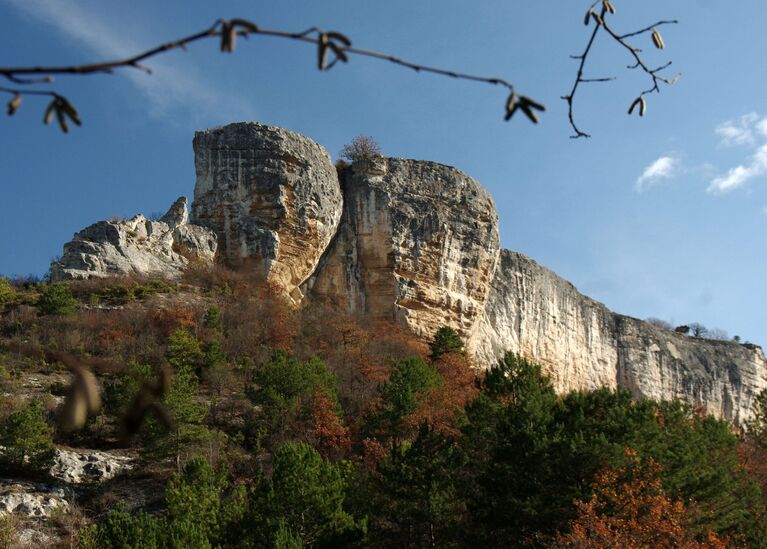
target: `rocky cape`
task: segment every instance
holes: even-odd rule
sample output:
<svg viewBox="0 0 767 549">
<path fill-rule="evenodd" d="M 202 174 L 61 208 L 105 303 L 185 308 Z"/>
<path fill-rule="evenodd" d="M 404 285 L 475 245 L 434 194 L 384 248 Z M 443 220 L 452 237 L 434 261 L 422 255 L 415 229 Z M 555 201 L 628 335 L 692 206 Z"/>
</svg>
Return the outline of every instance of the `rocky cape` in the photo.
<svg viewBox="0 0 767 549">
<path fill-rule="evenodd" d="M 396 320 L 421 338 L 430 338 L 442 324 L 451 326 L 463 336 L 479 367 L 487 367 L 509 350 L 541 363 L 559 391 L 623 386 L 637 397 L 679 398 L 738 424 L 749 418 L 755 397 L 767 386 L 767 360 L 758 346 L 688 337 L 608 310 L 605 306 L 579 293 L 570 283 L 521 254 L 499 248 L 498 215 L 492 198 L 479 183 L 455 168 L 431 162 L 381 157 L 361 160 L 336 171 L 326 150 L 310 139 L 287 130 L 255 123 L 237 123 L 196 133 L 193 143 L 197 178 L 189 225 L 186 220 L 186 203 L 179 200 L 159 223 L 138 216 L 128 221 L 98 223 L 76 234 L 50 272 L 54 280 L 137 273 L 177 276 L 190 260 L 212 261 L 215 253 L 222 262 L 251 269 L 280 289 L 298 306 L 315 299 L 363 316 Z"/>
</svg>

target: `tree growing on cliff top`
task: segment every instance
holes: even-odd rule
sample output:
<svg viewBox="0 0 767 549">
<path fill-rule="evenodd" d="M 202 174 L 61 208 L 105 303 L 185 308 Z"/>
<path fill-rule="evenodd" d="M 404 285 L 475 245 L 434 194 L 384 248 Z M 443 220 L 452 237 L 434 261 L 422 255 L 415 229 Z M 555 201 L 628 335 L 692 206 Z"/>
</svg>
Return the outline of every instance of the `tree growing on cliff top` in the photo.
<svg viewBox="0 0 767 549">
<path fill-rule="evenodd" d="M 370 160 L 382 156 L 380 146 L 373 137 L 364 135 L 358 135 L 349 143 L 344 145 L 338 156 L 351 163 L 362 160 Z"/>
</svg>

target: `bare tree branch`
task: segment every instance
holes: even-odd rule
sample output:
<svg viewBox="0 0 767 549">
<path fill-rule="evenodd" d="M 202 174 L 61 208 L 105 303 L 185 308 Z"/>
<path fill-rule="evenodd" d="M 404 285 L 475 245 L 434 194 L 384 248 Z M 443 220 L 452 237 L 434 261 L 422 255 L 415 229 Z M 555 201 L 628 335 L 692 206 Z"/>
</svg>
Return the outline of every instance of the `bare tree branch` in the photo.
<svg viewBox="0 0 767 549">
<path fill-rule="evenodd" d="M 214 37 L 220 37 L 220 48 L 223 53 L 235 51 L 237 37 L 248 37 L 252 35 L 268 36 L 307 42 L 317 46 L 319 70 L 329 70 L 338 62 L 349 62 L 347 53 L 385 61 L 420 72 L 500 86 L 507 88 L 510 94 L 506 105 L 506 120 L 510 119 L 517 106 L 534 122 L 538 120 L 532 110 L 545 110 L 542 105 L 525 97 L 517 97 L 512 84 L 501 78 L 480 76 L 414 63 L 385 53 L 352 47 L 351 41 L 339 32 L 325 32 L 315 27 L 299 33 L 259 28 L 256 24 L 244 19 L 219 20 L 207 29 L 160 45 L 128 58 L 82 65 L 52 66 L 0 67 L 0 76 L 18 85 L 32 85 L 54 82 L 54 75 L 65 74 L 74 74 L 78 75 L 112 73 L 117 69 L 132 68 L 151 74 L 151 69 L 143 64 L 145 60 L 175 49 L 185 49 L 188 44 Z M 75 112 L 73 121 L 78 122 L 76 111 L 65 97 L 52 90 L 29 90 L 25 88 L 0 87 L 0 92 L 14 95 L 11 101 L 16 103 L 15 108 L 9 103 L 9 115 L 17 110 L 22 95 L 46 95 L 52 97 L 48 112 L 54 111 L 59 118 L 62 130 L 66 131 L 66 119 L 63 123 L 60 111 L 69 116 L 69 112 Z M 27 78 L 28 74 L 36 77 Z"/>
<path fill-rule="evenodd" d="M 561 97 L 568 103 L 568 120 L 574 132 L 571 138 L 587 138 L 591 136 L 579 128 L 574 119 L 574 98 L 580 84 L 592 82 L 607 82 L 616 78 L 584 78 L 584 69 L 586 61 L 599 31 L 603 30 L 617 43 L 629 51 L 635 62 L 626 68 L 633 69 L 641 68 L 651 79 L 653 85 L 649 89 L 642 91 L 632 104 L 628 112 L 631 114 L 636 106 L 640 107 L 639 112 L 640 116 L 644 115 L 646 108 L 645 95 L 652 92 L 660 92 L 659 83 L 672 84 L 676 82 L 678 76 L 672 79 L 666 78 L 658 73 L 671 65 L 671 61 L 652 70 L 640 56 L 641 49 L 627 43 L 625 39 L 651 32 L 654 44 L 661 50 L 664 46 L 662 39 L 656 29 L 660 26 L 679 23 L 677 20 L 661 20 L 652 25 L 636 31 L 618 35 L 607 22 L 607 17 L 615 14 L 615 9 L 609 0 L 596 0 L 587 11 L 584 22 L 587 26 L 593 22 L 594 26 L 584 51 L 581 55 L 570 57 L 579 60 L 579 64 L 574 84 L 568 95 Z M 594 8 L 601 2 L 602 6 L 598 14 Z"/>
</svg>

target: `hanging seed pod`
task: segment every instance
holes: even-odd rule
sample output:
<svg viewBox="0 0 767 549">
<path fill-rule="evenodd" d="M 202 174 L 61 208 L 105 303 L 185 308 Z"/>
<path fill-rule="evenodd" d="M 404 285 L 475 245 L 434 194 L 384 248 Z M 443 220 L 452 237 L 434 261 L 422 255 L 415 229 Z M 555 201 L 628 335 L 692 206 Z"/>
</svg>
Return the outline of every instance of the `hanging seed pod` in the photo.
<svg viewBox="0 0 767 549">
<path fill-rule="evenodd" d="M 7 112 L 8 116 L 13 116 L 20 106 L 22 101 L 20 94 L 17 93 L 7 104 Z"/>
<path fill-rule="evenodd" d="M 319 33 L 318 42 L 318 69 L 321 71 L 325 69 L 326 65 L 326 57 L 329 39 L 327 33 Z"/>
<path fill-rule="evenodd" d="M 538 110 L 539 111 L 544 111 L 546 110 L 545 106 L 527 97 L 523 96 L 521 99 L 521 101 L 534 109 Z"/>
<path fill-rule="evenodd" d="M 45 112 L 43 122 L 47 125 L 51 123 L 53 116 L 54 109 L 57 103 L 57 99 L 53 99 L 49 104 Z"/>
<path fill-rule="evenodd" d="M 57 420 L 59 427 L 65 432 L 70 432 L 81 429 L 85 426 L 88 416 L 98 411 L 101 406 L 101 399 L 99 387 L 94 374 L 89 370 L 81 366 L 73 367 L 74 378 L 67 394 L 66 399 L 59 412 Z"/>
<path fill-rule="evenodd" d="M 349 38 L 343 34 L 335 31 L 331 31 L 327 33 L 328 38 L 342 42 L 346 47 L 351 46 L 351 42 Z"/>
<path fill-rule="evenodd" d="M 75 108 L 68 100 L 64 99 L 61 108 L 64 112 L 76 125 L 80 126 L 81 122 L 78 111 Z"/>
<path fill-rule="evenodd" d="M 536 124 L 539 122 L 538 118 L 534 111 L 530 107 L 527 103 L 520 102 L 519 107 L 524 113 L 528 118 L 531 121 Z"/>
<path fill-rule="evenodd" d="M 657 30 L 653 30 L 652 35 L 652 39 L 655 46 L 659 49 L 664 49 L 665 45 L 663 40 L 660 34 Z"/>
<path fill-rule="evenodd" d="M 507 100 L 506 105 L 506 113 L 504 119 L 507 121 L 511 119 L 516 110 L 518 105 L 517 101 L 518 97 L 516 92 L 512 91 Z"/>
</svg>

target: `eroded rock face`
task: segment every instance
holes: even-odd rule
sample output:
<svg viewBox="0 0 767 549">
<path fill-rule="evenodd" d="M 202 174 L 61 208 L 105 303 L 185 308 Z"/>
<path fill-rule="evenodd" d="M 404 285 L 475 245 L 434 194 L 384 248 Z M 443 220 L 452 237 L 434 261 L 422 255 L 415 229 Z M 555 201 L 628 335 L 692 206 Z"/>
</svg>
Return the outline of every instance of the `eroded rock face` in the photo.
<svg viewBox="0 0 767 549">
<path fill-rule="evenodd" d="M 343 201 L 336 171 L 327 152 L 314 141 L 293 132 L 256 123 L 237 123 L 196 133 L 193 144 L 195 153 L 196 181 L 191 215 L 193 222 L 208 227 L 217 233 L 222 254 L 230 264 L 246 264 L 300 302 L 302 298 L 299 287 L 314 270 L 322 254 L 336 231 L 341 215 Z"/>
<path fill-rule="evenodd" d="M 573 285 L 521 254 L 502 249 L 498 268 L 494 277 L 481 324 L 476 348 L 480 363 L 490 365 L 508 349 L 538 361 L 550 376 L 558 391 L 616 386 L 617 349 L 615 337 L 615 321 L 611 312 L 603 305 L 580 294 Z"/>
<path fill-rule="evenodd" d="M 741 424 L 751 417 L 755 400 L 759 393 L 767 387 L 767 361 L 761 348 L 754 345 L 744 345 L 729 341 L 717 341 L 690 337 L 656 327 L 640 320 L 616 314 L 618 350 L 617 377 L 618 384 L 631 390 L 635 396 L 666 400 L 676 398 L 701 406 L 714 415 Z"/>
<path fill-rule="evenodd" d="M 328 302 L 356 315 L 396 320 L 427 341 L 445 324 L 460 332 L 480 367 L 488 367 L 506 351 L 518 352 L 542 364 L 559 391 L 625 386 L 637 397 L 680 398 L 692 404 L 703 404 L 712 413 L 740 424 L 749 417 L 755 396 L 767 385 L 767 362 L 760 347 L 686 337 L 609 311 L 605 306 L 580 294 L 571 284 L 521 254 L 499 249 L 497 213 L 492 198 L 477 182 L 456 169 L 431 162 L 386 158 L 357 162 L 339 177 L 326 151 L 312 140 L 293 132 L 256 123 L 238 123 L 197 133 L 194 140 L 196 181 L 191 217 L 196 226 L 186 222 L 186 201 L 178 200 L 161 220 L 153 223 L 140 216 L 124 222 L 100 222 L 78 233 L 50 272 L 54 280 L 136 272 L 175 276 L 186 263 L 186 256 L 211 260 L 216 250 L 228 264 L 249 266 L 300 304 L 308 299 Z"/>
<path fill-rule="evenodd" d="M 73 240 L 65 244 L 62 257 L 51 264 L 50 273 L 51 281 L 137 274 L 162 276 L 170 279 L 179 276 L 190 260 L 211 263 L 216 253 L 217 242 L 215 233 L 204 227 L 187 224 L 186 198 L 181 197 L 173 204 L 168 212 L 158 221 L 147 220 L 142 214 L 126 220 L 100 221 L 75 234 Z"/>
<path fill-rule="evenodd" d="M 703 405 L 711 413 L 739 424 L 750 417 L 755 398 L 767 385 L 767 363 L 761 348 L 730 342 L 704 340 L 665 330 L 636 319 L 612 313 L 603 305 L 580 294 L 573 285 L 521 254 L 503 249 L 479 331 L 477 353 L 481 363 L 489 365 L 507 350 L 519 353 L 542 364 L 559 392 L 600 387 L 626 387 L 637 397 L 665 400 L 679 398 L 689 403 Z"/>
<path fill-rule="evenodd" d="M 353 312 L 377 318 L 398 319 L 417 335 L 430 339 L 442 325 L 452 326 L 467 338 L 471 338 L 477 322 L 483 311 L 498 253 L 498 219 L 493 199 L 477 182 L 454 168 L 431 162 L 386 158 L 356 162 L 344 177 L 344 215 L 337 235 L 314 276 L 304 286 L 313 298 L 330 302 Z"/>
</svg>

